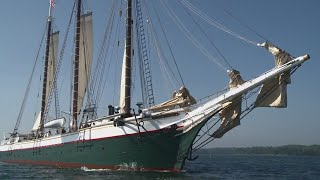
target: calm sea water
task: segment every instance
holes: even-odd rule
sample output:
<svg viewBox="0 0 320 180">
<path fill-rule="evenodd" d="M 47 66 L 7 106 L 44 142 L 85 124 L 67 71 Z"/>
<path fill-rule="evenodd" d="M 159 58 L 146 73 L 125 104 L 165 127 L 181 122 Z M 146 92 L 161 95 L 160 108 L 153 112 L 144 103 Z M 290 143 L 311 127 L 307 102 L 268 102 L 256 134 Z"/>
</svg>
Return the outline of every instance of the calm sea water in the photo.
<svg viewBox="0 0 320 180">
<path fill-rule="evenodd" d="M 23 165 L 0 163 L 0 179 L 40 179 L 44 180 L 67 179 L 83 180 L 108 179 L 128 179 L 132 180 L 155 179 L 159 180 L 170 179 L 174 180 L 187 179 L 294 179 L 320 179 L 320 157 L 304 156 L 283 156 L 261 155 L 215 155 L 203 154 L 195 161 L 191 162 L 187 162 L 184 172 L 180 173 L 156 172 L 135 172 L 121 171 L 99 170 L 85 169 L 87 168 L 77 169 L 62 169 L 44 166 Z"/>
</svg>

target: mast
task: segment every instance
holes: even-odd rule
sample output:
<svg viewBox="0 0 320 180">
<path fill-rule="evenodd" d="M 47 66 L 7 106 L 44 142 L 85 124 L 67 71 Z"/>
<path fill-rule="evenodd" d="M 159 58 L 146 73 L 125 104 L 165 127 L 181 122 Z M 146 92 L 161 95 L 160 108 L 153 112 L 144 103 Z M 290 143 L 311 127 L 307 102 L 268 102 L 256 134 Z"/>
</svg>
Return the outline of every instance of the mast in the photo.
<svg viewBox="0 0 320 180">
<path fill-rule="evenodd" d="M 52 19 L 51 15 L 52 9 L 54 6 L 54 5 L 51 0 L 50 1 L 49 10 L 48 21 L 48 25 L 46 43 L 45 59 L 43 77 L 43 84 L 42 93 L 41 108 L 41 112 L 40 110 L 41 115 L 40 118 L 41 118 L 39 130 L 41 131 L 39 132 L 43 132 L 44 128 L 44 115 L 46 103 L 47 85 L 48 70 L 49 54 L 51 30 Z"/>
<path fill-rule="evenodd" d="M 124 113 L 128 116 L 130 115 L 131 103 L 131 76 L 132 66 L 131 68 L 132 60 L 132 0 L 127 0 L 126 16 L 126 32 L 125 51 L 125 55 L 124 59 L 122 72 L 123 74 L 122 81 L 124 81 L 124 86 L 121 87 L 121 93 L 123 92 L 122 98 L 124 99 L 119 100 L 124 102 L 120 102 L 121 110 Z"/>
<path fill-rule="evenodd" d="M 77 112 L 78 106 L 78 101 L 79 77 L 79 64 L 80 50 L 79 52 L 80 44 L 80 25 L 81 7 L 81 0 L 77 0 L 77 5 L 76 24 L 75 45 L 75 51 L 74 68 L 73 87 L 73 114 L 72 112 L 73 118 L 72 125 L 71 127 L 72 131 L 76 131 L 77 129 L 77 122 L 78 110 Z"/>
</svg>

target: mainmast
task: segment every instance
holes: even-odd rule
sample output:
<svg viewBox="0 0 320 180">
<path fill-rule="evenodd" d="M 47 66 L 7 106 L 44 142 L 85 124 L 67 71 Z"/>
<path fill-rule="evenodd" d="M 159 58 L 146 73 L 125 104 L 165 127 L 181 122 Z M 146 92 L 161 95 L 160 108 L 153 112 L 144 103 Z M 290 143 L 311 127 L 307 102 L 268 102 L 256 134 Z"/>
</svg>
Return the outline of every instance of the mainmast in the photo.
<svg viewBox="0 0 320 180">
<path fill-rule="evenodd" d="M 41 108 L 41 112 L 40 110 L 41 115 L 41 119 L 40 123 L 39 130 L 41 133 L 44 129 L 44 115 L 46 104 L 47 85 L 48 73 L 49 56 L 50 40 L 51 34 L 52 18 L 51 13 L 54 6 L 54 2 L 51 0 L 50 0 L 49 13 L 48 18 L 47 35 L 46 42 L 45 59 L 43 77 L 43 84 L 42 93 Z"/>
<path fill-rule="evenodd" d="M 120 103 L 121 111 L 127 115 L 130 115 L 131 103 L 131 76 L 132 66 L 131 68 L 132 62 L 132 12 L 132 0 L 127 0 L 126 16 L 126 33 L 125 50 L 125 54 L 122 71 L 123 76 L 122 77 L 121 84 L 122 84 L 121 88 Z"/>
<path fill-rule="evenodd" d="M 74 66 L 73 93 L 73 114 L 72 112 L 73 118 L 72 125 L 71 127 L 72 131 L 76 131 L 77 129 L 77 125 L 78 107 L 78 98 L 79 80 L 79 69 L 80 45 L 80 25 L 81 7 L 81 0 L 77 0 L 77 5 L 76 24 L 75 45 L 75 53 Z"/>
</svg>

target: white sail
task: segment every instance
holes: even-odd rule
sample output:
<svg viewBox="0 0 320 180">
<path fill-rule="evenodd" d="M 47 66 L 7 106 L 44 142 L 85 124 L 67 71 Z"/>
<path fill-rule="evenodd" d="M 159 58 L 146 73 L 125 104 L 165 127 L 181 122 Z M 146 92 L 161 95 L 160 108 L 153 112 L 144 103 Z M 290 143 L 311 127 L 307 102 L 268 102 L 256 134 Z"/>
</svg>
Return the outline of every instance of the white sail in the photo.
<svg viewBox="0 0 320 180">
<path fill-rule="evenodd" d="M 79 56 L 79 79 L 78 84 L 79 82 L 78 89 L 78 106 L 77 113 L 79 114 L 80 111 L 82 107 L 84 98 L 90 78 L 92 60 L 93 58 L 93 31 L 92 18 L 92 14 L 90 11 L 90 13 L 82 15 L 80 19 L 80 35 Z"/>
<path fill-rule="evenodd" d="M 279 81 L 279 80 L 282 75 L 279 77 L 277 77 L 264 83 L 260 91 L 256 101 L 255 104 L 256 107 L 272 107 L 283 108 L 287 107 L 287 83 Z"/>
<path fill-rule="evenodd" d="M 214 132 L 212 136 L 215 138 L 220 138 L 227 132 L 233 128 L 239 125 L 240 125 L 241 106 L 242 104 L 242 94 L 241 94 L 237 96 L 236 96 L 231 100 L 223 104 L 223 108 L 219 113 L 220 118 L 221 120 L 221 124 L 219 128 Z M 229 74 L 230 78 L 229 87 L 232 91 L 232 89 L 236 89 L 237 87 L 245 82 L 242 78 L 239 71 L 235 70 L 232 70 Z"/>
<path fill-rule="evenodd" d="M 55 72 L 57 59 L 58 55 L 59 37 L 59 32 L 54 32 L 56 33 L 51 34 L 50 41 L 49 49 L 48 64 L 47 82 L 46 87 L 46 103 L 45 101 L 46 107 L 48 102 L 47 102 L 49 98 L 48 98 L 50 91 L 50 87 L 51 89 L 54 79 L 54 74 Z"/>
<path fill-rule="evenodd" d="M 40 125 L 41 115 L 41 110 L 38 114 L 33 126 L 31 130 L 33 131 L 37 131 Z"/>
<path fill-rule="evenodd" d="M 291 84 L 290 75 L 290 70 L 288 70 L 288 71 L 264 83 L 260 91 L 256 101 L 255 104 L 256 107 L 272 107 L 283 108 L 287 107 L 287 84 Z M 275 66 L 278 67 L 292 60 L 293 58 L 290 54 L 275 46 L 269 42 L 266 42 L 260 45 L 260 46 L 265 48 L 274 56 L 275 60 Z"/>
</svg>

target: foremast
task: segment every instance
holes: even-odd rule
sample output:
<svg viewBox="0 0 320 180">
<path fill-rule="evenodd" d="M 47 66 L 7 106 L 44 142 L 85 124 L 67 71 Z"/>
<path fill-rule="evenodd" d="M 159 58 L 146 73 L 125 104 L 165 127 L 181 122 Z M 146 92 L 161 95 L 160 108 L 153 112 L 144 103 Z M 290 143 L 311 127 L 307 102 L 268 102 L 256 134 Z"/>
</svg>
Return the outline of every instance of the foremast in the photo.
<svg viewBox="0 0 320 180">
<path fill-rule="evenodd" d="M 42 94 L 41 105 L 40 116 L 40 120 L 39 131 L 42 132 L 44 131 L 44 114 L 46 106 L 47 96 L 47 92 L 48 74 L 49 59 L 50 43 L 51 37 L 52 15 L 52 11 L 54 7 L 54 1 L 52 0 L 50 0 L 49 11 L 49 13 L 47 21 L 48 22 L 47 29 L 46 45 L 45 54 L 45 58 L 43 76 L 43 83 Z"/>
<path fill-rule="evenodd" d="M 72 106 L 73 104 L 72 113 L 72 118 L 73 116 L 71 128 L 72 131 L 76 131 L 78 129 L 77 126 L 78 106 L 78 99 L 79 79 L 79 69 L 80 49 L 80 26 L 81 6 L 81 0 L 77 0 L 76 22 L 76 26 L 75 43 L 75 47 L 74 66 L 73 85 L 73 101 Z"/>
<path fill-rule="evenodd" d="M 125 52 L 123 60 L 122 73 L 121 81 L 120 98 L 120 112 L 125 114 L 125 116 L 130 116 L 131 104 L 131 92 L 132 62 L 132 54 L 133 56 L 132 49 L 132 39 L 133 41 L 132 34 L 132 0 L 127 0 L 126 15 L 126 33 L 125 48 Z"/>
</svg>

